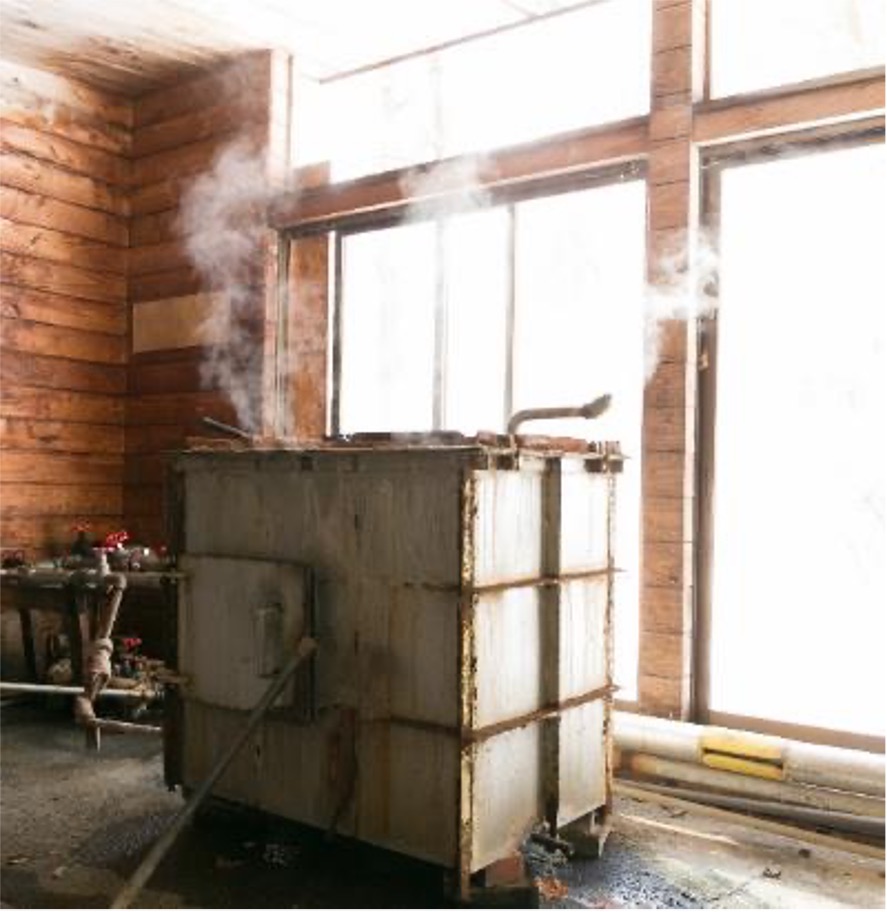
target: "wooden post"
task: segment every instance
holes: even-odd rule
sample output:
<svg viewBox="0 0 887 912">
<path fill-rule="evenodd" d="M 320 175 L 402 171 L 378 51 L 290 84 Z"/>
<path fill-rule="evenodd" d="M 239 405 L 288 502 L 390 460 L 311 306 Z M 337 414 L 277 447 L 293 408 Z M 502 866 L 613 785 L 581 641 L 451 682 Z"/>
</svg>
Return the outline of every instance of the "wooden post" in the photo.
<svg viewBox="0 0 887 912">
<path fill-rule="evenodd" d="M 691 711 L 693 591 L 696 327 L 693 319 L 665 318 L 659 324 L 660 349 L 658 364 L 645 389 L 643 444 L 643 534 L 638 701 L 640 711 L 687 719 Z M 649 157 L 648 280 L 654 293 L 667 302 L 672 296 L 682 312 L 692 285 L 688 277 L 689 253 L 698 220 L 698 159 L 692 143 L 693 109 L 704 93 L 705 0 L 655 0 L 653 10 L 651 108 L 649 123 Z"/>
</svg>

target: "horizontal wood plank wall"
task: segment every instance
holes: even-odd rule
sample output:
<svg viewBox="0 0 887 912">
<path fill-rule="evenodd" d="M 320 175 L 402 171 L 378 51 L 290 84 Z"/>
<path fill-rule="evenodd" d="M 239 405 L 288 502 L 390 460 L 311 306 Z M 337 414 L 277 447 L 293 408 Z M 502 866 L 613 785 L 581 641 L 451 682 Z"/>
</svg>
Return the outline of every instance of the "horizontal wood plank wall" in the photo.
<svg viewBox="0 0 887 912">
<path fill-rule="evenodd" d="M 3 549 L 23 549 L 32 557 L 63 546 L 71 539 L 71 525 L 88 520 L 98 535 L 119 527 L 123 520 L 124 420 L 128 350 L 126 300 L 128 227 L 129 155 L 133 110 L 130 102 L 52 75 L 0 60 L 0 394 L 0 537 Z"/>
<path fill-rule="evenodd" d="M 135 101 L 132 158 L 131 215 L 128 284 L 132 323 L 125 439 L 124 505 L 126 526 L 142 540 L 163 540 L 163 473 L 165 454 L 182 448 L 188 436 L 206 434 L 203 415 L 235 424 L 236 412 L 224 391 L 214 387 L 202 368 L 209 346 L 225 343 L 218 330 L 207 322 L 210 315 L 227 306 L 226 290 L 214 287 L 193 264 L 181 214 L 183 195 L 194 181 L 211 171 L 222 152 L 238 143 L 264 158 L 269 177 L 278 177 L 288 161 L 289 59 L 272 52 L 248 53 L 232 63 L 143 96 Z M 252 344 L 266 356 L 262 388 L 271 394 L 274 345 L 274 316 L 267 311 L 276 289 L 276 255 L 270 231 L 261 244 L 261 256 L 251 266 L 249 285 L 256 307 Z M 209 223 L 198 230 L 210 232 L 216 227 Z"/>
<path fill-rule="evenodd" d="M 643 437 L 643 535 L 638 706 L 643 712 L 687 719 L 691 713 L 693 625 L 694 495 L 696 350 L 695 319 L 666 319 L 660 324 L 661 346 L 659 363 L 645 390 Z M 689 284 L 687 249 L 698 220 L 698 153 L 692 144 L 693 105 L 703 94 L 704 0 L 655 0 L 653 10 L 653 50 L 648 162 L 648 282 L 665 300 L 686 298 Z"/>
</svg>

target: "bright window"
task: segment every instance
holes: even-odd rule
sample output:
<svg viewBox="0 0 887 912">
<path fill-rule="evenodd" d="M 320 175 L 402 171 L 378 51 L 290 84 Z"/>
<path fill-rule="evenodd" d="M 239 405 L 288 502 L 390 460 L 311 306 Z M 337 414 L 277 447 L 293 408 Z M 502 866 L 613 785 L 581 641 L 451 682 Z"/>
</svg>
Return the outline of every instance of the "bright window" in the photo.
<svg viewBox="0 0 887 912">
<path fill-rule="evenodd" d="M 644 335 L 645 183 L 636 181 L 525 202 L 516 206 L 514 408 L 578 404 L 609 391 L 614 401 L 609 411 L 592 423 L 578 419 L 527 426 L 529 430 L 619 441 L 630 458 L 619 480 L 616 523 L 616 557 L 624 572 L 617 577 L 615 607 L 615 666 L 620 699 L 636 699 L 638 648 L 642 404 L 644 383 L 643 344 Z"/>
<path fill-rule="evenodd" d="M 634 180 L 342 237 L 340 417 L 340 432 L 458 430 L 470 435 L 480 430 L 504 431 L 510 412 L 533 406 L 581 404 L 607 391 L 614 396 L 612 409 L 597 421 L 548 422 L 527 426 L 527 431 L 620 441 L 630 458 L 619 481 L 616 556 L 621 572 L 616 582 L 616 677 L 624 699 L 636 697 L 640 529 L 641 429 L 644 368 L 645 183 Z"/>
<path fill-rule="evenodd" d="M 431 53 L 313 86 L 314 92 L 303 86 L 296 98 L 294 147 L 299 165 L 327 157 L 331 163 L 331 179 L 337 181 L 465 153 L 485 151 L 562 132 L 646 113 L 649 108 L 650 0 L 603 0 L 581 9 Z M 299 98 L 308 100 L 301 108 Z"/>
<path fill-rule="evenodd" d="M 885 468 L 887 464 L 887 378 L 884 371 L 887 294 L 883 264 L 887 235 L 884 206 L 885 160 L 883 144 L 872 144 L 762 164 L 728 168 L 722 176 L 721 295 L 718 328 L 711 672 L 710 708 L 723 712 L 868 734 L 884 734 L 886 669 L 883 654 L 887 592 L 885 569 Z"/>
<path fill-rule="evenodd" d="M 885 0 L 711 0 L 711 68 L 712 96 L 718 97 L 783 85 L 843 72 L 885 65 Z"/>
<path fill-rule="evenodd" d="M 342 242 L 343 279 L 342 290 L 340 425 L 343 432 L 383 430 L 410 431 L 431 428 L 434 379 L 435 226 L 431 223 L 421 223 L 343 237 Z"/>
<path fill-rule="evenodd" d="M 441 276 L 445 316 L 444 333 L 442 425 L 472 434 L 481 429 L 501 430 L 506 407 L 505 390 L 508 358 L 507 333 L 507 315 L 509 288 L 509 211 L 505 206 L 446 219 L 442 229 L 442 263 Z"/>
</svg>

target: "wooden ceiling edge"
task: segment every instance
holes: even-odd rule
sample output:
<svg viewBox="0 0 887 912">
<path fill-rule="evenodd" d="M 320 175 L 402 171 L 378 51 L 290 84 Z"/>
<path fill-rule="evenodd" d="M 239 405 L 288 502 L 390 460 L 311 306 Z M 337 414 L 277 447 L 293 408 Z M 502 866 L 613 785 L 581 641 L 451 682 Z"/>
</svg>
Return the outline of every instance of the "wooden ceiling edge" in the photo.
<svg viewBox="0 0 887 912">
<path fill-rule="evenodd" d="M 415 203 L 442 201 L 474 192 L 483 193 L 535 180 L 585 172 L 646 159 L 649 145 L 649 116 L 645 115 L 605 126 L 576 131 L 489 153 L 472 153 L 363 177 L 354 180 L 283 193 L 269 206 L 269 224 L 278 230 L 292 231 L 368 214 L 393 212 Z M 425 192 L 410 192 L 410 184 L 421 183 L 423 177 L 435 173 L 439 176 Z"/>
</svg>

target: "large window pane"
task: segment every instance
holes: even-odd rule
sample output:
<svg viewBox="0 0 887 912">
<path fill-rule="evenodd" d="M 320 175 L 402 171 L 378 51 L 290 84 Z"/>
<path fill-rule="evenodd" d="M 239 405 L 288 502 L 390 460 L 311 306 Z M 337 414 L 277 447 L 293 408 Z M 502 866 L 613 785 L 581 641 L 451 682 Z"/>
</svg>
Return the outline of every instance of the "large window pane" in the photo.
<svg viewBox="0 0 887 912">
<path fill-rule="evenodd" d="M 486 150 L 528 141 L 589 125 L 599 124 L 645 113 L 649 106 L 650 0 L 610 0 L 527 27 L 456 47 L 442 57 L 442 145 L 445 155 Z"/>
<path fill-rule="evenodd" d="M 469 434 L 482 430 L 499 430 L 503 428 L 505 406 L 504 399 L 507 358 L 506 318 L 509 286 L 508 210 L 501 208 L 452 217 L 444 221 L 443 238 L 442 284 L 445 297 L 446 327 L 445 359 L 442 367 L 444 379 L 443 427 Z"/>
<path fill-rule="evenodd" d="M 340 430 L 345 433 L 360 431 L 416 431 L 431 430 L 434 374 L 435 226 L 429 222 L 344 237 L 341 335 L 342 361 L 340 384 Z"/>
<path fill-rule="evenodd" d="M 616 560 L 623 571 L 616 584 L 616 679 L 625 700 L 636 697 L 640 528 L 641 431 L 644 376 L 643 353 L 643 324 L 646 196 L 644 182 L 633 182 L 520 203 L 516 208 L 516 245 L 515 408 L 581 404 L 607 391 L 613 395 L 613 407 L 596 421 L 568 420 L 527 425 L 526 431 L 619 441 L 631 458 L 618 484 Z"/>
<path fill-rule="evenodd" d="M 337 181 L 434 160 L 441 156 L 438 89 L 439 77 L 439 60 L 435 54 L 414 59 L 321 86 L 320 93 L 322 104 L 322 125 L 327 143 L 326 157 L 330 160 L 331 178 Z"/>
<path fill-rule="evenodd" d="M 712 51 L 711 65 L 712 95 L 717 97 L 766 88 L 863 68 L 885 65 L 885 0 L 711 0 L 711 29 Z"/>
<path fill-rule="evenodd" d="M 884 207 L 885 165 L 883 145 L 871 145 L 771 163 L 732 168 L 723 173 L 721 291 L 718 338 L 714 555 L 712 604 L 711 707 L 717 711 L 873 734 L 884 733 L 885 707 L 884 635 L 887 587 L 885 580 L 885 467 L 887 463 L 887 397 L 884 372 L 885 310 L 887 303 L 883 259 L 887 236 Z"/>
<path fill-rule="evenodd" d="M 307 155 L 321 155 L 331 161 L 332 180 L 341 180 L 463 153 L 483 151 L 587 126 L 644 114 L 649 108 L 649 75 L 651 4 L 648 0 L 602 0 L 583 9 L 316 86 L 320 99 L 313 117 L 298 109 L 295 113 L 301 132 L 324 136 L 325 154 L 314 142 L 296 137 L 294 144 L 301 165 L 309 162 Z"/>
</svg>

